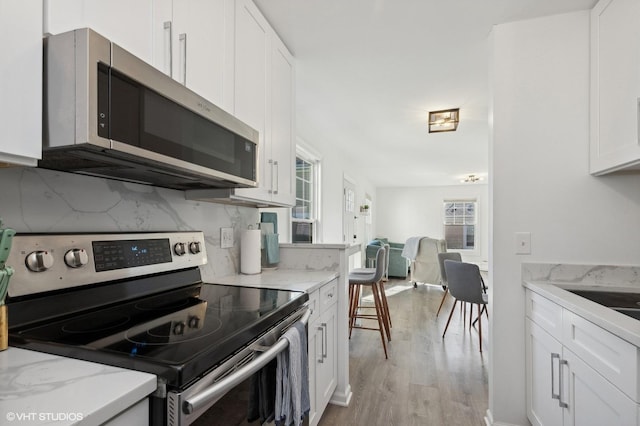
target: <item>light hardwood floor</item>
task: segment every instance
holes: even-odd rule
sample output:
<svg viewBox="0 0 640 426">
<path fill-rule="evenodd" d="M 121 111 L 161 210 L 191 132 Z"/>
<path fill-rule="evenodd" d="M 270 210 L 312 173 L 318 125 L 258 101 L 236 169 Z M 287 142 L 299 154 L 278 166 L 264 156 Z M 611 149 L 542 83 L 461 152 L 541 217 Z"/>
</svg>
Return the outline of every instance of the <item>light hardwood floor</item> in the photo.
<svg viewBox="0 0 640 426">
<path fill-rule="evenodd" d="M 445 338 L 442 335 L 453 301 L 449 295 L 438 317 L 435 315 L 443 293 L 441 286 L 420 285 L 415 289 L 405 280 L 391 279 L 385 286 L 387 292 L 392 321 L 392 340 L 388 345 L 389 359 L 385 360 L 379 333 L 375 331 L 354 329 L 350 344 L 350 380 L 353 396 L 350 406 L 345 408 L 329 404 L 318 426 L 368 425 L 484 425 L 484 417 L 488 404 L 487 370 L 488 366 L 488 321 L 483 315 L 483 353 L 479 353 L 477 328 L 468 329 L 468 321 L 464 327 L 460 307 L 456 308 Z"/>
</svg>

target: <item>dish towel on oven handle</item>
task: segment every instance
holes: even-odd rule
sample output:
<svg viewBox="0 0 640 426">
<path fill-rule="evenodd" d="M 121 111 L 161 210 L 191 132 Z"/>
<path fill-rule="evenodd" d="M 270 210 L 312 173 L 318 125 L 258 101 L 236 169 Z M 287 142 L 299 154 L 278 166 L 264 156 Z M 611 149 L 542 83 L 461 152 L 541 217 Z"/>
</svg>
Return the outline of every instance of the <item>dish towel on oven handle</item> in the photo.
<svg viewBox="0 0 640 426">
<path fill-rule="evenodd" d="M 276 385 L 275 422 L 277 426 L 301 425 L 304 417 L 308 415 L 310 408 L 308 370 L 306 327 L 298 321 L 282 335 L 289 341 L 288 348 L 277 355 Z"/>
</svg>

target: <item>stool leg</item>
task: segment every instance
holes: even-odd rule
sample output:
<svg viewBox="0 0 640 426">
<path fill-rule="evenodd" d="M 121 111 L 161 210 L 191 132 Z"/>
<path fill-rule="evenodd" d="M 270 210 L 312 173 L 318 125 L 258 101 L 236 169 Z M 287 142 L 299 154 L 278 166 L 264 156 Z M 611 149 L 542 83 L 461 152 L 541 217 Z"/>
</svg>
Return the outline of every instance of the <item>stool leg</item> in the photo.
<svg viewBox="0 0 640 426">
<path fill-rule="evenodd" d="M 378 287 L 377 283 L 372 283 L 372 289 L 374 301 L 380 334 L 386 359 L 388 359 L 388 355 L 387 350 L 385 338 L 386 321 L 384 317 L 383 308 L 381 302 L 380 296 L 378 291 Z M 387 329 L 387 336 L 389 336 L 389 332 Z"/>
<path fill-rule="evenodd" d="M 383 306 L 388 323 L 389 330 L 391 327 L 392 329 L 392 325 L 391 318 L 388 303 L 385 290 L 384 288 L 384 284 L 381 280 L 380 285 L 380 287 L 381 295 Z"/>
</svg>

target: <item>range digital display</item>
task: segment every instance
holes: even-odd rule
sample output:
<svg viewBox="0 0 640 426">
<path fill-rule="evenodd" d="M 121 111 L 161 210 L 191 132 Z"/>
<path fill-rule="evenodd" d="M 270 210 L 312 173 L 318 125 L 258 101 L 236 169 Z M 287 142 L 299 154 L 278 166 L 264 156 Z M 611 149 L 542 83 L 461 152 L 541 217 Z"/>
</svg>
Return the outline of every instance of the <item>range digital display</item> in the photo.
<svg viewBox="0 0 640 426">
<path fill-rule="evenodd" d="M 96 273 L 98 272 L 171 262 L 172 260 L 170 242 L 168 238 L 164 239 L 153 239 L 110 241 L 93 241 L 92 243 Z"/>
</svg>

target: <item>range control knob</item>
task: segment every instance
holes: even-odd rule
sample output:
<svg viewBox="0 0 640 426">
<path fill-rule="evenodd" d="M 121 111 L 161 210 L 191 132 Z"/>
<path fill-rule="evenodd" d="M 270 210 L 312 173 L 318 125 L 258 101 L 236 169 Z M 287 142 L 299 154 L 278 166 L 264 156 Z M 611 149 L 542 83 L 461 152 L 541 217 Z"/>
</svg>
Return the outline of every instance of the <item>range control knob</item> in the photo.
<svg viewBox="0 0 640 426">
<path fill-rule="evenodd" d="M 189 328 L 198 328 L 200 321 L 199 317 L 195 316 L 191 316 L 188 320 L 188 324 Z"/>
<path fill-rule="evenodd" d="M 179 242 L 174 245 L 174 253 L 178 256 L 182 256 L 186 254 L 186 248 L 184 243 Z"/>
<path fill-rule="evenodd" d="M 192 242 L 190 243 L 189 244 L 189 249 L 190 253 L 195 254 L 196 254 L 200 253 L 201 249 L 200 248 L 200 243 L 198 242 Z"/>
<path fill-rule="evenodd" d="M 173 332 L 174 335 L 183 335 L 185 331 L 186 325 L 184 322 L 179 322 L 174 325 Z"/>
<path fill-rule="evenodd" d="M 45 271 L 53 266 L 54 259 L 50 252 L 46 251 L 35 251 L 26 256 L 25 263 L 28 269 L 34 272 L 41 272 Z"/>
<path fill-rule="evenodd" d="M 66 265 L 72 268 L 77 268 L 83 266 L 88 263 L 88 255 L 86 251 L 82 249 L 75 248 L 75 249 L 68 250 L 65 254 L 64 259 Z"/>
</svg>

